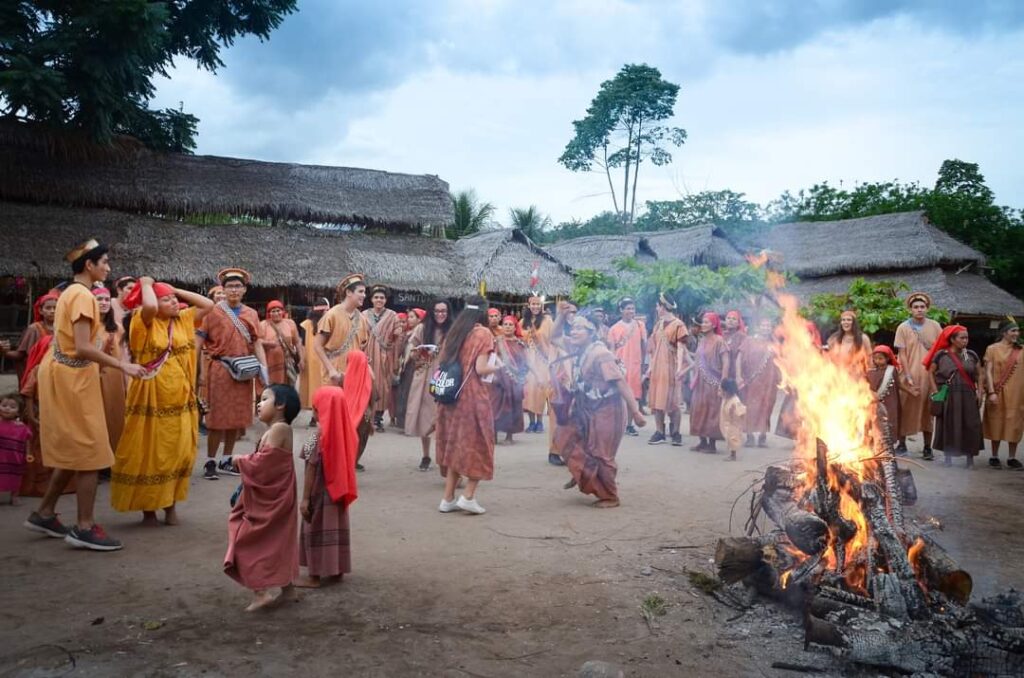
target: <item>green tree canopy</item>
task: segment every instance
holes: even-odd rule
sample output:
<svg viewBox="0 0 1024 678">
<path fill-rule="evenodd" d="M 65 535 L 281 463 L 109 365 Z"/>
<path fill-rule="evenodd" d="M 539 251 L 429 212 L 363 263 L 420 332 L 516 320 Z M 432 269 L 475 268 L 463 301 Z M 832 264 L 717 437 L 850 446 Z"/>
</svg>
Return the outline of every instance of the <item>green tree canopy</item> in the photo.
<svg viewBox="0 0 1024 678">
<path fill-rule="evenodd" d="M 622 215 L 624 230 L 628 231 L 634 220 L 636 204 L 636 191 L 640 165 L 645 159 L 655 165 L 664 165 L 673 161 L 668 147 L 683 145 L 687 132 L 681 128 L 657 124 L 672 117 L 680 86 L 663 80 L 659 69 L 643 64 L 626 64 L 614 78 L 602 83 L 584 118 L 573 122 L 574 135 L 557 161 L 571 171 L 591 171 L 596 167 L 606 174 L 615 212 Z M 621 206 L 612 177 L 612 169 L 622 169 L 622 185 Z"/>
<path fill-rule="evenodd" d="M 510 226 L 513 228 L 518 228 L 532 240 L 536 242 L 542 242 L 545 234 L 551 225 L 551 218 L 541 214 L 538 208 L 531 204 L 528 208 L 510 208 Z"/>
<path fill-rule="evenodd" d="M 218 52 L 249 33 L 265 40 L 294 8 L 297 0 L 165 0 L 157 3 L 146 0 L 110 0 L 54 2 L 50 0 L 12 0 L 0 6 L 0 116 L 43 123 L 56 128 L 80 130 L 99 142 L 109 141 L 115 133 L 135 136 L 150 148 L 187 152 L 195 148 L 197 117 L 172 108 L 156 112 L 147 106 L 155 91 L 152 81 L 156 75 L 165 75 L 176 57 L 192 60 L 210 72 L 223 65 Z"/>
<path fill-rule="evenodd" d="M 908 314 L 903 298 L 910 288 L 904 283 L 892 281 L 868 282 L 860 277 L 851 283 L 845 294 L 818 294 L 811 298 L 810 303 L 804 310 L 804 315 L 821 326 L 830 327 L 837 327 L 842 311 L 850 309 L 857 312 L 858 322 L 865 333 L 874 334 L 881 330 L 894 331 L 900 323 L 906 320 Z M 928 312 L 929 317 L 941 323 L 948 323 L 951 317 L 948 310 L 933 306 Z"/>
<path fill-rule="evenodd" d="M 646 211 L 636 221 L 636 228 L 640 231 L 653 231 L 677 229 L 711 223 L 719 226 L 758 223 L 760 219 L 760 207 L 755 203 L 745 200 L 745 194 L 727 190 L 717 191 L 705 191 L 670 201 L 646 201 Z"/>
</svg>

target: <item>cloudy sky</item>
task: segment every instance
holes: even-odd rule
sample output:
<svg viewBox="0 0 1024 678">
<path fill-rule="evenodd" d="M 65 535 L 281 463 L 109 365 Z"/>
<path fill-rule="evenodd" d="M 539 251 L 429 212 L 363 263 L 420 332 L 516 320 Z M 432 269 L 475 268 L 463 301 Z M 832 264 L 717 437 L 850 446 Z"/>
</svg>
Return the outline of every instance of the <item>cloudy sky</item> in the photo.
<svg viewBox="0 0 1024 678">
<path fill-rule="evenodd" d="M 508 208 L 534 204 L 557 221 L 588 217 L 612 206 L 603 175 L 570 173 L 555 162 L 600 85 L 626 63 L 650 63 L 681 88 L 672 124 L 686 128 L 690 136 L 669 167 L 642 167 L 638 199 L 672 199 L 688 193 L 729 188 L 760 202 L 823 180 L 842 185 L 895 178 L 930 185 L 942 160 L 954 157 L 978 163 L 1001 203 L 1024 208 L 1024 2 L 1013 0 L 745 0 L 741 1 L 595 0 L 303 0 L 267 43 L 245 39 L 223 53 L 226 66 L 213 75 L 184 62 L 159 87 L 155 107 L 179 106 L 200 117 L 198 153 L 437 174 L 455 190 L 470 189 L 497 206 L 499 221 L 507 221 Z"/>
</svg>

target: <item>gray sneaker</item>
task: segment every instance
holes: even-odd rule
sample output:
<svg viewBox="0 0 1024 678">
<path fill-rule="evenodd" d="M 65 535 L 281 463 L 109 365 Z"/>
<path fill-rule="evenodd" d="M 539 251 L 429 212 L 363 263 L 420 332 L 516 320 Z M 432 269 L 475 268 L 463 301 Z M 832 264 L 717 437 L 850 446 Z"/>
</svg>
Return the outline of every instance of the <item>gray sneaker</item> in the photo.
<svg viewBox="0 0 1024 678">
<path fill-rule="evenodd" d="M 217 466 L 218 473 L 235 476 L 239 476 L 241 475 L 239 471 L 234 468 L 231 457 L 224 457 Z"/>
<path fill-rule="evenodd" d="M 64 539 L 69 531 L 59 520 L 56 514 L 48 518 L 44 518 L 36 512 L 32 512 L 23 524 L 26 529 L 54 538 Z"/>
<path fill-rule="evenodd" d="M 109 536 L 99 524 L 95 524 L 88 530 L 84 530 L 76 526 L 71 528 L 65 538 L 65 542 L 77 548 L 99 551 L 114 551 L 122 549 L 123 546 L 121 542 Z"/>
</svg>

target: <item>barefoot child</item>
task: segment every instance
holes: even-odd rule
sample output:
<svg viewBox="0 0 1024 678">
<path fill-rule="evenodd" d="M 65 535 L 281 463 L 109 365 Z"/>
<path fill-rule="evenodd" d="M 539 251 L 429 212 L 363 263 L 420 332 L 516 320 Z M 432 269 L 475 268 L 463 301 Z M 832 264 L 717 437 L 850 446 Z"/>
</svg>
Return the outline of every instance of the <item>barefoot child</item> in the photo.
<svg viewBox="0 0 1024 678">
<path fill-rule="evenodd" d="M 349 376 L 347 372 L 344 390 L 336 386 L 321 386 L 313 396 L 313 407 L 319 422 L 319 430 L 313 433 L 304 447 L 302 456 L 305 461 L 304 487 L 300 510 L 303 520 L 300 538 L 299 563 L 307 568 L 307 576 L 295 582 L 298 587 L 318 588 L 326 580 L 339 582 L 344 574 L 351 571 L 350 539 L 348 507 L 357 497 L 355 466 L 359 444 L 356 421 L 362 421 L 369 393 L 362 397 L 358 393 L 349 398 Z"/>
<path fill-rule="evenodd" d="M 16 505 L 19 489 L 25 469 L 27 458 L 26 448 L 32 436 L 30 428 L 20 420 L 24 404 L 23 397 L 16 393 L 10 393 L 0 396 L 0 493 L 10 493 L 10 505 Z"/>
<path fill-rule="evenodd" d="M 736 382 L 731 379 L 723 379 L 720 384 L 723 397 L 720 412 L 720 426 L 729 451 L 728 461 L 736 461 L 736 454 L 744 439 L 743 435 L 746 413 L 746 408 L 738 396 L 738 390 Z"/>
<path fill-rule="evenodd" d="M 225 573 L 254 592 L 255 596 L 247 611 L 255 611 L 293 593 L 292 581 L 298 576 L 298 539 L 296 518 L 296 482 L 292 454 L 292 430 L 290 425 L 302 407 L 295 388 L 284 385 L 272 385 L 263 391 L 258 408 L 258 419 L 269 426 L 253 455 L 233 456 L 233 463 L 242 476 L 242 490 L 229 518 L 229 543 L 224 562 Z M 282 588 L 279 596 L 274 596 L 268 589 Z"/>
</svg>

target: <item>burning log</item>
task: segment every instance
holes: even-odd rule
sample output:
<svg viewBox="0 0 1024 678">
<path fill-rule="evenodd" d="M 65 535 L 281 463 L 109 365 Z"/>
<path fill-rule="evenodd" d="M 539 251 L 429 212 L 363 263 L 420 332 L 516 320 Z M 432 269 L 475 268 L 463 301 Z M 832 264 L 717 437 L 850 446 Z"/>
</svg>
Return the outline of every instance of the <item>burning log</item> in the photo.
<svg viewBox="0 0 1024 678">
<path fill-rule="evenodd" d="M 828 449 L 824 442 L 819 439 L 816 445 L 816 472 L 814 501 L 815 511 L 826 523 L 832 530 L 834 537 L 833 545 L 836 563 L 835 570 L 838 574 L 844 571 L 846 562 L 846 544 L 856 535 L 857 529 L 856 525 L 841 515 L 840 508 L 840 499 L 839 492 L 830 485 L 828 478 Z"/>
<path fill-rule="evenodd" d="M 950 599 L 961 605 L 966 605 L 973 589 L 973 581 L 971 575 L 960 567 L 934 539 L 927 535 L 921 535 L 910 549 L 908 558 L 915 570 L 920 570 L 929 590 L 939 591 Z"/>
<path fill-rule="evenodd" d="M 766 472 L 761 506 L 772 521 L 782 529 L 796 548 L 808 555 L 816 555 L 822 553 L 827 545 L 828 524 L 817 515 L 800 508 L 798 501 L 799 484 L 794 478 L 793 472 L 788 469 L 772 466 Z"/>
<path fill-rule="evenodd" d="M 861 484 L 861 499 L 865 516 L 891 573 L 897 578 L 909 616 L 914 619 L 920 619 L 929 615 L 923 594 L 917 583 L 915 574 L 911 566 L 904 546 L 895 533 L 888 519 L 885 508 L 885 500 L 880 488 L 874 483 L 866 482 Z"/>
</svg>

